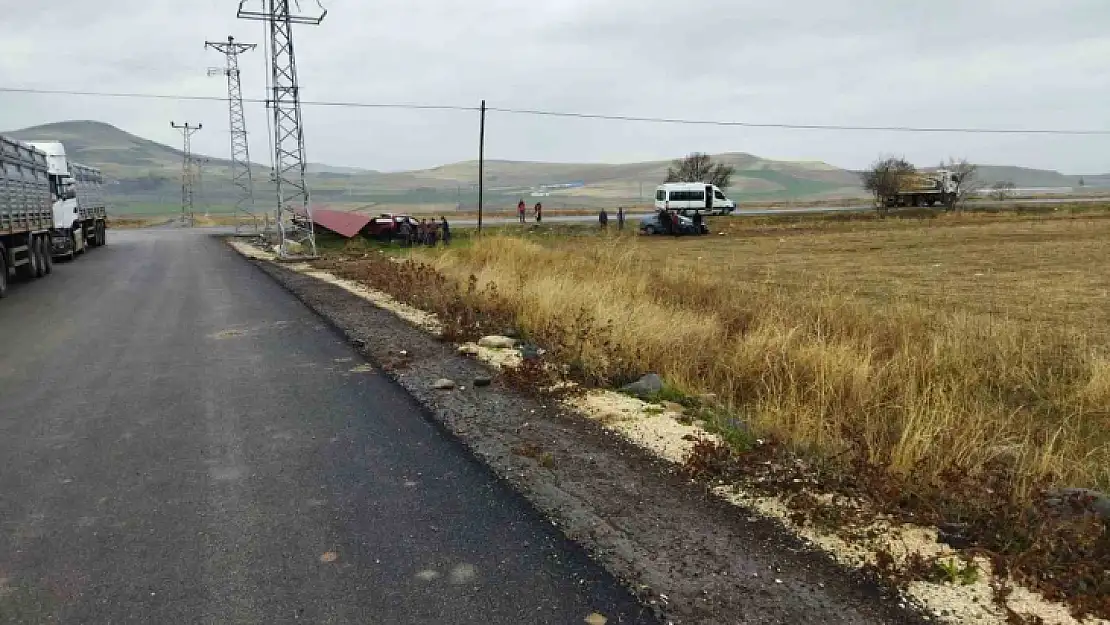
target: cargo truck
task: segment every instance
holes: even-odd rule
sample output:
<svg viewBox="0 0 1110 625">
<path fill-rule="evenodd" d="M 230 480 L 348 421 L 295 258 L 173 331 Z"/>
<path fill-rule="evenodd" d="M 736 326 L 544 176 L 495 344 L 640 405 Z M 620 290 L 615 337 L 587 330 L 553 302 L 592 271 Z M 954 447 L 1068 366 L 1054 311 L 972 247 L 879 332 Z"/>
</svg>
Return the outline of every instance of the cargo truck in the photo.
<svg viewBox="0 0 1110 625">
<path fill-rule="evenodd" d="M 899 183 L 897 192 L 878 198 L 880 206 L 889 208 L 894 207 L 911 207 L 934 206 L 938 204 L 945 206 L 951 206 L 956 202 L 959 191 L 959 181 L 956 175 L 946 169 L 933 171 L 904 174 Z"/>
<path fill-rule="evenodd" d="M 46 154 L 50 191 L 53 201 L 53 224 L 51 240 L 51 252 L 54 257 L 67 257 L 71 259 L 91 247 L 98 247 L 106 244 L 106 207 L 102 192 L 103 178 L 100 170 L 69 161 L 62 143 L 55 141 L 32 141 L 28 144 Z"/>
<path fill-rule="evenodd" d="M 51 272 L 53 267 L 50 246 L 50 238 L 54 223 L 46 153 L 11 139 L 0 136 L 0 298 L 6 296 L 10 278 L 29 280 L 41 277 Z"/>
</svg>

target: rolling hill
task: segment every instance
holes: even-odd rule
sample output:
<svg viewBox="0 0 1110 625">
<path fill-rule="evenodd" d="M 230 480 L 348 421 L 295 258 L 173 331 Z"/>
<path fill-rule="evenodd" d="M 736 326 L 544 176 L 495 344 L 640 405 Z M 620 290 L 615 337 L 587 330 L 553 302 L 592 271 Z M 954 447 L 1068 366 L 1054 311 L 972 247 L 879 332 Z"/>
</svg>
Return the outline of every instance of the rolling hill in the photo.
<svg viewBox="0 0 1110 625">
<path fill-rule="evenodd" d="M 133 135 L 106 123 L 91 121 L 66 121 L 2 133 L 20 140 L 51 139 L 63 141 L 74 160 L 102 168 L 109 180 L 108 195 L 116 212 L 172 212 L 179 206 L 181 150 Z M 486 163 L 487 205 L 510 209 L 518 199 L 539 191 L 550 194 L 539 198 L 550 208 L 608 206 L 649 202 L 655 187 L 664 177 L 669 161 L 616 164 L 577 164 L 491 160 Z M 456 206 L 471 207 L 476 204 L 477 161 L 468 161 L 408 172 L 383 172 L 313 163 L 308 165 L 308 181 L 316 203 L 378 211 L 393 206 L 406 210 L 453 210 Z M 817 199 L 824 197 L 862 197 L 857 173 L 820 162 L 774 161 L 743 153 L 727 153 L 714 158 L 737 168 L 729 194 L 739 200 Z M 987 184 L 1000 180 L 1011 180 L 1019 187 L 1067 187 L 1076 185 L 1080 177 L 1050 171 L 1004 166 L 982 166 L 980 175 Z M 209 158 L 198 203 L 216 211 L 225 210 L 235 201 L 235 189 L 231 186 L 225 158 Z M 273 193 L 267 166 L 255 165 L 256 196 L 267 205 Z M 1088 186 L 1110 185 L 1110 175 L 1085 177 Z M 563 188 L 541 190 L 546 185 L 569 185 Z"/>
</svg>

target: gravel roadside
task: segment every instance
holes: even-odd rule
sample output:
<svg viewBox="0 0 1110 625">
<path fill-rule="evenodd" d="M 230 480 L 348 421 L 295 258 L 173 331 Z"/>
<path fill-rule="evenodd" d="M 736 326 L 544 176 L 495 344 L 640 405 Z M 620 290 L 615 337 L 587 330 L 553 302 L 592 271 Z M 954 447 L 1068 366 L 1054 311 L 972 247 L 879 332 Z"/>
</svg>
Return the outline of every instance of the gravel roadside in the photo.
<svg viewBox="0 0 1110 625">
<path fill-rule="evenodd" d="M 458 354 L 453 345 L 441 341 L 338 287 L 266 261 L 251 260 L 345 335 L 365 356 L 425 405 L 428 416 L 459 441 L 616 576 L 663 617 L 676 624 L 775 623 L 922 623 L 928 620 L 902 605 L 898 597 L 841 567 L 791 536 L 778 524 L 725 503 L 679 474 L 674 465 L 658 460 L 593 423 L 505 387 L 486 366 Z M 459 387 L 449 391 L 433 389 L 436 379 L 453 379 Z M 493 375 L 493 385 L 476 389 L 474 379 Z"/>
</svg>

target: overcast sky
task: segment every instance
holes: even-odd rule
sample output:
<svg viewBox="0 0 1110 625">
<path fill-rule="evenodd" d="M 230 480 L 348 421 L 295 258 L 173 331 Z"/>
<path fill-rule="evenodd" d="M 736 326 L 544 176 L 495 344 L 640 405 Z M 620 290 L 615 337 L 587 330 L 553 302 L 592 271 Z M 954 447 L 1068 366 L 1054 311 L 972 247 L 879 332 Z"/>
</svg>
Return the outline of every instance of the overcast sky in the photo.
<svg viewBox="0 0 1110 625">
<path fill-rule="evenodd" d="M 331 13 L 321 26 L 296 29 L 297 56 L 304 99 L 476 106 L 483 97 L 493 106 L 596 113 L 780 123 L 1110 129 L 1110 3 L 1106 0 L 774 0 L 322 0 Z M 220 54 L 204 50 L 203 41 L 234 35 L 242 41 L 261 42 L 262 24 L 235 19 L 238 0 L 52 0 L 46 3 L 5 0 L 0 29 L 0 86 L 222 96 L 227 90 L 220 77 L 207 78 L 205 68 L 223 63 Z M 740 151 L 778 159 L 823 160 L 844 167 L 861 167 L 881 154 L 901 154 L 925 166 L 951 155 L 985 163 L 1026 165 L 1078 173 L 1110 172 L 1110 136 L 1080 137 L 971 135 L 744 129 L 547 118 L 490 113 L 487 157 L 523 160 L 620 162 L 674 157 L 690 151 Z M 390 170 L 418 168 L 477 157 L 477 113 L 305 107 L 307 152 L 310 161 Z M 170 119 L 206 125 L 194 140 L 196 150 L 223 157 L 228 152 L 226 104 L 0 93 L 0 127 L 9 129 L 68 119 L 98 119 L 151 139 L 176 145 L 181 139 L 169 126 Z M 263 98 L 264 55 L 260 49 L 244 56 L 244 95 Z M 253 159 L 268 161 L 264 108 L 248 104 Z M 302 0 L 305 9 L 314 9 L 315 0 Z"/>
</svg>

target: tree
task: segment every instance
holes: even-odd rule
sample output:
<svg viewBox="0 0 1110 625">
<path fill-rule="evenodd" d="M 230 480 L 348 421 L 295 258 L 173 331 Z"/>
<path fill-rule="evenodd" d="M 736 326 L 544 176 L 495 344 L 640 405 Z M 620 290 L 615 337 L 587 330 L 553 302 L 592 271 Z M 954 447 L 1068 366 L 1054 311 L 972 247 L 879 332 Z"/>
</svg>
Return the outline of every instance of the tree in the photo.
<svg viewBox="0 0 1110 625">
<path fill-rule="evenodd" d="M 874 162 L 870 167 L 861 173 L 861 180 L 864 188 L 874 194 L 876 201 L 876 207 L 880 210 L 885 210 L 888 198 L 896 196 L 903 188 L 909 175 L 916 173 L 916 168 L 902 157 L 887 157 Z"/>
<path fill-rule="evenodd" d="M 1012 181 L 1007 180 L 996 182 L 992 187 L 992 195 L 995 200 L 1000 201 L 1004 201 L 1008 199 L 1012 196 L 1015 185 Z"/>
<path fill-rule="evenodd" d="M 941 165 L 942 169 L 946 169 L 951 173 L 956 184 L 956 190 L 950 204 L 950 209 L 958 210 L 963 206 L 968 198 L 980 190 L 982 185 L 978 177 L 978 166 L 969 162 L 965 159 L 957 160 L 951 157 L 948 162 Z"/>
<path fill-rule="evenodd" d="M 735 167 L 714 162 L 709 154 L 697 153 L 691 153 L 686 158 L 675 160 L 667 172 L 665 183 L 684 182 L 701 182 L 714 185 L 722 189 L 728 188 L 731 184 L 731 179 L 735 172 Z"/>
</svg>

